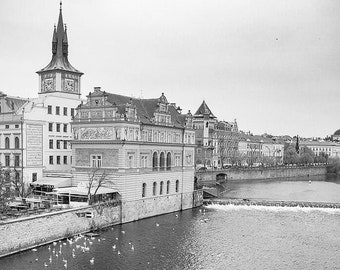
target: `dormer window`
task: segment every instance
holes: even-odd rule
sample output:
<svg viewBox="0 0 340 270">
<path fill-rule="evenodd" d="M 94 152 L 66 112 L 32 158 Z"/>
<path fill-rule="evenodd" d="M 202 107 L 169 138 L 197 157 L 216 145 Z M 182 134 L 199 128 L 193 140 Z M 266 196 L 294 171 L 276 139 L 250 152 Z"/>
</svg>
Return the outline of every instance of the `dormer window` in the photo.
<svg viewBox="0 0 340 270">
<path fill-rule="evenodd" d="M 160 104 L 160 112 L 166 112 L 166 105 L 164 104 Z"/>
</svg>

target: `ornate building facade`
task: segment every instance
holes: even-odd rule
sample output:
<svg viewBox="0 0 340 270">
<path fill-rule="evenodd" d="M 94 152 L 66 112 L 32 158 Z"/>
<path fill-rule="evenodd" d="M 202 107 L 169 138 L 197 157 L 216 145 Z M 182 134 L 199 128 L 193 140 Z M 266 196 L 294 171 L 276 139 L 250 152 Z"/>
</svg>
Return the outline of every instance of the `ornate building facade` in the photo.
<svg viewBox="0 0 340 270">
<path fill-rule="evenodd" d="M 218 121 L 217 119 L 209 108 L 204 100 L 194 115 L 194 126 L 196 137 L 196 142 L 197 146 L 196 151 L 196 159 L 195 163 L 197 168 L 201 166 L 208 167 L 223 167 L 224 165 L 231 164 L 238 150 L 238 140 L 239 136 L 238 127 L 236 120 L 234 122 Z"/>
<path fill-rule="evenodd" d="M 137 99 L 115 94 L 108 93 L 97 87 L 87 97 L 87 101 L 77 108 L 77 113 L 72 123 L 74 138 L 72 143 L 74 164 L 73 175 L 73 185 L 89 181 L 88 175 L 99 170 L 101 175 L 106 174 L 106 185 L 117 190 L 121 197 L 122 205 L 122 221 L 126 222 L 142 218 L 193 207 L 194 179 L 195 133 L 193 129 L 193 118 L 190 113 L 183 115 L 173 104 L 169 104 L 163 93 L 159 98 L 149 99 Z"/>
<path fill-rule="evenodd" d="M 39 79 L 39 98 L 19 98 L 10 97 L 2 93 L 0 96 L 0 111 L 1 123 L 0 146 L 1 150 L 0 157 L 1 164 L 7 167 L 13 168 L 21 175 L 17 176 L 25 182 L 35 182 L 39 183 L 48 182 L 52 185 L 57 179 L 50 176 L 64 176 L 70 177 L 72 157 L 72 152 L 70 142 L 73 137 L 70 124 L 71 119 L 75 113 L 75 109 L 80 103 L 80 80 L 83 73 L 74 68 L 68 61 L 68 42 L 66 26 L 64 26 L 61 5 L 60 5 L 59 17 L 57 27 L 54 27 L 52 42 L 52 58 L 49 64 L 44 68 L 38 71 Z M 42 179 L 48 176 L 51 178 Z"/>
</svg>

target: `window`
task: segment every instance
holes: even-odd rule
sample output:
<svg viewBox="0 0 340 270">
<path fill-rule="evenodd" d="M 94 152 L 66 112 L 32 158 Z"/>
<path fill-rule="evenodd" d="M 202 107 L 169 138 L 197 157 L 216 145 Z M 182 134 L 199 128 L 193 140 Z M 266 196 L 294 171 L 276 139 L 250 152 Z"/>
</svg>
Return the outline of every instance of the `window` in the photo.
<svg viewBox="0 0 340 270">
<path fill-rule="evenodd" d="M 167 184 L 167 188 L 166 193 L 169 194 L 170 190 L 170 182 L 168 179 Z"/>
<path fill-rule="evenodd" d="M 153 182 L 153 196 L 157 195 L 156 194 L 157 184 L 156 182 Z"/>
<path fill-rule="evenodd" d="M 142 155 L 141 158 L 141 166 L 142 168 L 146 168 L 147 166 L 147 156 L 146 155 Z"/>
<path fill-rule="evenodd" d="M 167 154 L 166 164 L 166 168 L 167 170 L 171 170 L 171 154 L 169 151 Z"/>
<path fill-rule="evenodd" d="M 10 141 L 9 137 L 6 137 L 5 140 L 5 149 L 9 149 L 10 147 Z"/>
<path fill-rule="evenodd" d="M 164 170 L 165 168 L 165 156 L 164 152 L 161 152 L 160 157 L 160 170 Z"/>
<path fill-rule="evenodd" d="M 133 155 L 129 155 L 128 158 L 128 167 L 131 168 L 133 167 Z"/>
<path fill-rule="evenodd" d="M 38 181 L 37 180 L 37 173 L 32 173 L 32 182 Z"/>
<path fill-rule="evenodd" d="M 15 149 L 19 149 L 20 147 L 20 142 L 19 137 L 15 137 Z"/>
<path fill-rule="evenodd" d="M 67 124 L 64 124 L 63 127 L 63 132 L 67 132 Z"/>
<path fill-rule="evenodd" d="M 52 106 L 50 105 L 48 105 L 48 114 L 52 114 Z"/>
<path fill-rule="evenodd" d="M 60 165 L 61 157 L 59 156 L 57 156 L 57 162 L 55 162 L 59 165 Z"/>
<path fill-rule="evenodd" d="M 53 131 L 53 123 L 49 123 L 49 131 Z"/>
<path fill-rule="evenodd" d="M 65 140 L 63 141 L 64 147 L 64 149 L 67 149 L 67 141 Z"/>
<path fill-rule="evenodd" d="M 63 158 L 63 162 L 66 166 L 67 162 L 67 156 L 64 156 Z"/>
<path fill-rule="evenodd" d="M 60 123 L 56 124 L 56 131 L 59 132 L 60 132 L 60 124 L 58 124 Z"/>
<path fill-rule="evenodd" d="M 74 114 L 74 108 L 71 108 L 71 115 L 73 118 Z"/>
<path fill-rule="evenodd" d="M 142 197 L 146 197 L 146 183 L 143 183 L 142 188 Z"/>
<path fill-rule="evenodd" d="M 179 180 L 176 180 L 176 188 L 175 189 L 176 193 L 179 192 Z"/>
<path fill-rule="evenodd" d="M 10 156 L 9 155 L 5 155 L 5 166 L 10 166 Z"/>
<path fill-rule="evenodd" d="M 63 110 L 63 115 L 66 116 L 67 116 L 67 107 L 64 107 Z"/>
<path fill-rule="evenodd" d="M 5 125 L 5 129 L 9 129 L 9 125 Z"/>
<path fill-rule="evenodd" d="M 53 165 L 53 156 L 49 156 L 49 164 L 52 165 Z"/>
<path fill-rule="evenodd" d="M 180 161 L 180 156 L 175 156 L 175 166 L 181 166 Z"/>
<path fill-rule="evenodd" d="M 15 174 L 15 180 L 18 182 L 20 179 L 20 173 L 16 171 Z"/>
<path fill-rule="evenodd" d="M 160 195 L 164 194 L 163 193 L 163 181 L 161 181 L 160 184 Z"/>
<path fill-rule="evenodd" d="M 102 163 L 102 159 L 101 155 L 92 155 L 91 157 L 91 161 L 92 167 L 101 167 Z"/>
<path fill-rule="evenodd" d="M 14 158 L 15 158 L 14 161 L 14 165 L 15 167 L 19 167 L 20 165 L 20 156 L 19 155 L 15 155 Z"/>
<path fill-rule="evenodd" d="M 49 142 L 49 149 L 53 149 L 53 139 L 50 139 Z"/>
<path fill-rule="evenodd" d="M 19 125 L 17 124 L 16 123 L 15 128 L 19 128 Z"/>
<path fill-rule="evenodd" d="M 59 149 L 60 149 L 60 140 L 57 140 L 56 143 L 56 148 Z"/>
<path fill-rule="evenodd" d="M 56 106 L 56 115 L 60 115 L 60 107 L 58 106 Z"/>
<path fill-rule="evenodd" d="M 153 170 L 158 170 L 158 156 L 157 152 L 154 152 L 153 157 Z"/>
</svg>

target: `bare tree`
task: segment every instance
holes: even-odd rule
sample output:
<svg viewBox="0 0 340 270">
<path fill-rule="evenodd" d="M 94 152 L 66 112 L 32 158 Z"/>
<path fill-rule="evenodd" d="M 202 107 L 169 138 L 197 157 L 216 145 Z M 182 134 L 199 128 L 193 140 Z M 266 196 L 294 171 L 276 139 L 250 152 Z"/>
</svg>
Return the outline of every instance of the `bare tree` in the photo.
<svg viewBox="0 0 340 270">
<path fill-rule="evenodd" d="M 89 179 L 88 183 L 88 187 L 87 192 L 88 200 L 89 204 L 92 204 L 93 202 L 94 197 L 96 194 L 99 188 L 105 184 L 107 180 L 108 175 L 105 170 L 103 170 L 100 168 L 94 168 L 88 172 L 88 179 Z M 93 193 L 92 195 L 91 191 L 94 187 L 95 188 Z"/>
</svg>

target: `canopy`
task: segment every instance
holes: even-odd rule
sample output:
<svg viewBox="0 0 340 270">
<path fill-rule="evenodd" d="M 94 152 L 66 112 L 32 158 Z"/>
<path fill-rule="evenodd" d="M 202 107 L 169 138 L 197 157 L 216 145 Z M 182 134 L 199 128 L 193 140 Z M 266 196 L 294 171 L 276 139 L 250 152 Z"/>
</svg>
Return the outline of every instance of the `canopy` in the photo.
<svg viewBox="0 0 340 270">
<path fill-rule="evenodd" d="M 30 183 L 31 185 L 36 186 L 50 186 L 55 188 L 60 187 L 67 187 L 71 186 L 71 178 L 53 177 L 43 177 L 43 178 L 35 182 Z"/>
<path fill-rule="evenodd" d="M 67 194 L 82 195 L 86 196 L 88 193 L 88 188 L 84 187 L 60 187 L 62 188 L 57 188 L 53 190 L 60 194 Z M 96 195 L 103 194 L 114 193 L 118 193 L 118 190 L 106 187 L 99 187 L 96 193 Z M 92 196 L 95 193 L 96 189 L 96 187 L 92 187 L 90 192 Z"/>
</svg>

